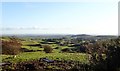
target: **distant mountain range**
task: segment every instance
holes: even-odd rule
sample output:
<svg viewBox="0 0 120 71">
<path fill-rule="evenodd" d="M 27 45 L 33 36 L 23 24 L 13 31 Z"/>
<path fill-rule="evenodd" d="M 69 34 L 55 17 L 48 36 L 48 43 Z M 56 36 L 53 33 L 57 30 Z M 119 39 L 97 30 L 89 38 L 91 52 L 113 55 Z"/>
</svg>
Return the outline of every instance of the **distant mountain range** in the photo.
<svg viewBox="0 0 120 71">
<path fill-rule="evenodd" d="M 23 38 L 27 37 L 32 38 L 43 38 L 47 39 L 58 38 L 64 38 L 62 37 L 67 38 L 74 38 L 87 39 L 106 39 L 113 38 L 117 38 L 117 35 L 95 35 L 81 34 L 76 34 L 78 35 L 70 34 L 40 34 L 36 35 L 32 34 L 26 34 L 28 35 L 25 34 L 23 35 L 1 35 L 4 36 L 13 36 L 21 38 L 25 37 Z"/>
<path fill-rule="evenodd" d="M 90 35 L 83 34 L 79 35 L 72 35 L 71 37 L 75 38 L 84 39 L 111 39 L 112 38 L 113 39 L 118 37 L 119 36 L 111 35 Z"/>
</svg>

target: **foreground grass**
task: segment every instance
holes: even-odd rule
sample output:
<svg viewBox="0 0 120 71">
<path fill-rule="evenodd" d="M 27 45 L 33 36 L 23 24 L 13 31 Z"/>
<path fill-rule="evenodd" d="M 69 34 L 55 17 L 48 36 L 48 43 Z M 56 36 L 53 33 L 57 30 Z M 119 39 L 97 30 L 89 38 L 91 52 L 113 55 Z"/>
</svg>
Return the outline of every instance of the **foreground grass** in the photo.
<svg viewBox="0 0 120 71">
<path fill-rule="evenodd" d="M 17 55 L 15 56 L 17 57 L 13 57 L 13 55 L 0 55 L 2 57 L 2 61 L 5 62 L 9 62 L 7 61 L 14 63 L 23 61 L 36 60 L 34 59 L 38 60 L 37 59 L 45 57 L 50 59 L 59 60 L 68 60 L 79 61 L 83 63 L 88 63 L 88 59 L 86 54 L 80 53 L 45 53 L 41 51 L 42 52 L 27 52 L 21 53 Z"/>
</svg>

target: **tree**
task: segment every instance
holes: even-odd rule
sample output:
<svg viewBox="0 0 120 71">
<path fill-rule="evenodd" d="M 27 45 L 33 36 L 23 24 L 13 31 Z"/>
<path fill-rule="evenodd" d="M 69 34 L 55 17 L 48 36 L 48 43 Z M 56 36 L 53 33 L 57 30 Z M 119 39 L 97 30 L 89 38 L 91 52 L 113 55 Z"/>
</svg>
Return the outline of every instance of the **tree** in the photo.
<svg viewBox="0 0 120 71">
<path fill-rule="evenodd" d="M 2 39 L 2 54 L 6 54 L 13 55 L 18 54 L 20 52 L 21 46 L 22 44 L 16 40 L 14 39 L 15 40 L 3 41 Z"/>
<path fill-rule="evenodd" d="M 49 45 L 44 45 L 43 47 L 45 52 L 48 53 L 52 53 L 52 49 L 53 50 Z"/>
</svg>

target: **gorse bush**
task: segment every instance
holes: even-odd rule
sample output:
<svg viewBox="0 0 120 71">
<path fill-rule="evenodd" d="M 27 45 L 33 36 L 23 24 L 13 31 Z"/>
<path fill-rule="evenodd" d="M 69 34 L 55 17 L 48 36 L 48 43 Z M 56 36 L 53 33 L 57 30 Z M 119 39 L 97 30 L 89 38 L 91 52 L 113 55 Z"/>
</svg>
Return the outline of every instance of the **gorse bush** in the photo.
<svg viewBox="0 0 120 71">
<path fill-rule="evenodd" d="M 91 65 L 92 67 L 93 65 L 92 69 L 93 67 L 94 71 L 109 71 L 107 65 L 105 63 L 106 54 L 105 53 L 106 49 L 102 44 L 101 42 L 97 42 L 93 44 L 88 44 L 88 45 L 87 49 L 88 47 L 87 51 L 89 54 L 90 58 L 88 59 L 91 61 L 89 61 Z"/>
<path fill-rule="evenodd" d="M 110 71 L 120 71 L 120 37 L 117 39 L 111 40 L 110 43 L 112 44 L 107 45 L 108 47 L 107 48 L 108 50 L 106 56 L 106 65 L 108 66 L 109 70 Z"/>
<path fill-rule="evenodd" d="M 13 55 L 18 54 L 20 52 L 21 46 L 22 44 L 16 40 L 3 41 L 2 39 L 2 54 L 6 54 Z"/>
<path fill-rule="evenodd" d="M 52 46 L 46 45 L 43 46 L 45 52 L 47 53 L 51 53 L 53 49 L 53 48 L 50 47 Z"/>
<path fill-rule="evenodd" d="M 91 55 L 91 59 L 90 60 L 91 66 L 93 66 L 94 71 L 120 71 L 120 36 L 119 38 L 105 41 L 94 43 L 96 44 L 90 44 L 89 43 L 87 52 Z"/>
</svg>

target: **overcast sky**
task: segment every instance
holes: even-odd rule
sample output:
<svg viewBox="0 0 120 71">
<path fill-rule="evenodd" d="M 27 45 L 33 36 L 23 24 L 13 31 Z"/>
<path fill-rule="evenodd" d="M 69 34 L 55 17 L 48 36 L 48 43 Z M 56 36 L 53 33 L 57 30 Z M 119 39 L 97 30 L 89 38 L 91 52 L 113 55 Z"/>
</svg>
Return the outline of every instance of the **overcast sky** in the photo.
<svg viewBox="0 0 120 71">
<path fill-rule="evenodd" d="M 2 27 L 0 27 L 2 31 L 3 34 L 82 34 L 107 35 L 117 35 L 118 33 L 118 7 L 117 2 L 6 2 L 2 3 Z"/>
</svg>

